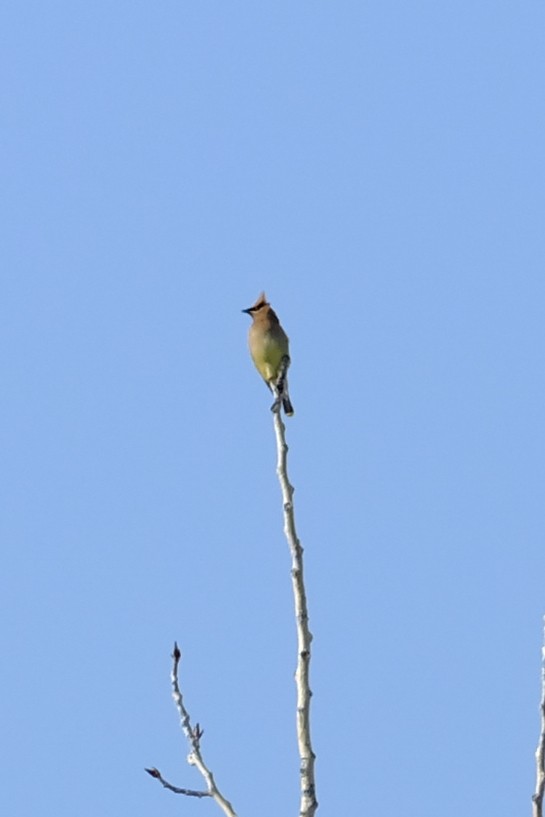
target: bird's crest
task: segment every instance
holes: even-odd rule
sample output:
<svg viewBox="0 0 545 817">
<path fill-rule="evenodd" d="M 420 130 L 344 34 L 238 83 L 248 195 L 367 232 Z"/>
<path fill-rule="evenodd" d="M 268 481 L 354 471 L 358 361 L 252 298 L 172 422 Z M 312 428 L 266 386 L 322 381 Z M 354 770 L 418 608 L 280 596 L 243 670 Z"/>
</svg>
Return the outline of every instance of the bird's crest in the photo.
<svg viewBox="0 0 545 817">
<path fill-rule="evenodd" d="M 259 296 L 258 298 L 251 308 L 253 310 L 257 310 L 263 307 L 264 306 L 268 305 L 265 292 L 262 291 Z"/>
</svg>

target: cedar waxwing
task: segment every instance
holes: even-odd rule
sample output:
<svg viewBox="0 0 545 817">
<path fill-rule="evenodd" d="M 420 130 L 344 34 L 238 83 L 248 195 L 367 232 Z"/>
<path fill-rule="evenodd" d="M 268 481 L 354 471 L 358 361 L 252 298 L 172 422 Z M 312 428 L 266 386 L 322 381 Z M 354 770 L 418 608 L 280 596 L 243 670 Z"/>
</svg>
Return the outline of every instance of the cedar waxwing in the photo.
<svg viewBox="0 0 545 817">
<path fill-rule="evenodd" d="M 295 413 L 288 394 L 287 371 L 290 362 L 289 353 L 289 339 L 280 324 L 277 316 L 267 301 L 263 291 L 253 306 L 242 311 L 250 315 L 253 321 L 249 331 L 249 347 L 253 361 L 257 369 L 276 398 L 275 402 L 271 408 L 276 411 L 281 400 L 286 415 L 290 416 Z"/>
</svg>

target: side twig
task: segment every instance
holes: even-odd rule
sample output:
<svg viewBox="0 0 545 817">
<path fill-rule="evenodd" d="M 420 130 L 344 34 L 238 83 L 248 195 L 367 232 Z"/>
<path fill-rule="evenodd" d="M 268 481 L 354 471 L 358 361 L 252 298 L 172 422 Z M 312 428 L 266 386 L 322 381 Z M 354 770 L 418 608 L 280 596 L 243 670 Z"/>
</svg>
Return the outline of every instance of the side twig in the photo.
<svg viewBox="0 0 545 817">
<path fill-rule="evenodd" d="M 294 489 L 289 482 L 287 471 L 287 456 L 288 448 L 285 438 L 285 427 L 280 416 L 280 403 L 273 409 L 274 425 L 277 447 L 277 471 L 283 499 L 284 529 L 290 550 L 292 562 L 292 582 L 295 606 L 298 657 L 295 678 L 297 694 L 297 735 L 300 763 L 300 817 L 314 817 L 318 804 L 316 797 L 314 766 L 315 762 L 315 755 L 312 749 L 310 729 L 310 702 L 312 694 L 309 683 L 309 671 L 312 635 L 309 629 L 307 603 L 304 583 L 303 566 L 303 550 L 296 533 L 293 500 Z"/>
<path fill-rule="evenodd" d="M 178 671 L 181 655 L 178 645 L 175 643 L 172 656 L 173 662 L 171 674 L 172 692 L 173 698 L 179 713 L 182 728 L 191 748 L 187 759 L 189 764 L 195 766 L 201 774 L 207 784 L 207 791 L 203 792 L 177 787 L 167 782 L 156 768 L 146 769 L 149 774 L 160 781 L 164 787 L 175 793 L 196 797 L 212 797 L 228 817 L 237 817 L 236 813 L 230 803 L 222 794 L 216 784 L 212 773 L 206 765 L 201 754 L 200 742 L 203 735 L 203 731 L 197 722 L 196 727 L 191 726 L 190 716 L 184 704 L 178 678 Z"/>
<path fill-rule="evenodd" d="M 540 733 L 537 748 L 535 753 L 536 763 L 536 787 L 535 792 L 532 798 L 533 804 L 533 817 L 543 817 L 543 802 L 545 791 L 545 629 L 544 632 L 542 650 L 541 677 L 540 721 Z"/>
<path fill-rule="evenodd" d="M 209 797 L 212 795 L 207 791 L 195 790 L 179 787 L 172 784 L 165 780 L 157 768 L 153 767 L 154 768 L 146 768 L 145 771 L 160 782 L 166 788 L 174 793 L 200 798 L 205 797 Z"/>
</svg>

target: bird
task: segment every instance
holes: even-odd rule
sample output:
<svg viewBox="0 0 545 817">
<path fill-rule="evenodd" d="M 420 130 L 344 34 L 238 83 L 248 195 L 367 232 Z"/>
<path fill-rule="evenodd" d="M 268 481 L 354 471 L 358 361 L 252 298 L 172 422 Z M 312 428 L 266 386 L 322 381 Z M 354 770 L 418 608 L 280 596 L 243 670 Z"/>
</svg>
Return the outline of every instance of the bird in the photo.
<svg viewBox="0 0 545 817">
<path fill-rule="evenodd" d="M 254 305 L 241 311 L 251 316 L 253 320 L 249 330 L 248 340 L 251 356 L 258 371 L 276 398 L 270 410 L 278 411 L 281 403 L 287 416 L 293 416 L 294 410 L 288 393 L 287 372 L 290 363 L 289 350 L 289 339 L 282 327 L 276 314 L 266 299 L 266 295 L 263 291 L 259 296 Z"/>
</svg>

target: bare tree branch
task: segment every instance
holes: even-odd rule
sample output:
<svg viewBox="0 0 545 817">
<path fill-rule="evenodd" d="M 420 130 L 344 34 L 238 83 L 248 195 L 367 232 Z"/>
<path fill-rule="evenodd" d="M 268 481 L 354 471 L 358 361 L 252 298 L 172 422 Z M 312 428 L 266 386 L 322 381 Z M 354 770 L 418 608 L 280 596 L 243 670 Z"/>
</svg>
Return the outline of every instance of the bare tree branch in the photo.
<svg viewBox="0 0 545 817">
<path fill-rule="evenodd" d="M 297 736 L 300 761 L 300 817 L 314 817 L 318 804 L 316 797 L 314 768 L 315 755 L 312 749 L 310 729 L 310 702 L 312 694 L 309 683 L 309 671 L 312 635 L 308 623 L 308 614 L 303 571 L 303 549 L 296 534 L 293 499 L 294 488 L 289 482 L 287 471 L 287 456 L 288 448 L 285 438 L 285 428 L 280 415 L 280 401 L 273 407 L 274 425 L 277 447 L 277 471 L 283 499 L 284 529 L 290 550 L 292 561 L 292 583 L 294 596 L 298 651 L 297 665 L 295 675 L 297 694 Z"/>
<path fill-rule="evenodd" d="M 535 753 L 536 763 L 536 787 L 535 792 L 532 798 L 533 804 L 533 817 L 543 817 L 543 802 L 545 790 L 545 628 L 542 649 L 541 684 L 540 716 L 541 720 L 540 733 L 537 748 Z"/>
<path fill-rule="evenodd" d="M 179 713 L 182 728 L 191 748 L 187 759 L 189 764 L 197 768 L 205 780 L 208 790 L 204 792 L 177 787 L 167 783 L 156 768 L 146 769 L 149 774 L 160 781 L 164 787 L 176 793 L 196 797 L 212 797 L 228 817 L 237 817 L 233 807 L 220 791 L 216 784 L 212 773 L 206 765 L 201 754 L 200 741 L 204 732 L 198 723 L 192 728 L 189 713 L 185 707 L 178 679 L 178 671 L 181 655 L 178 645 L 175 643 L 172 656 L 173 664 L 171 673 L 172 695 Z"/>
</svg>

